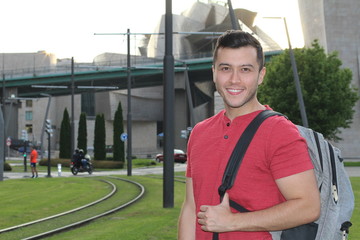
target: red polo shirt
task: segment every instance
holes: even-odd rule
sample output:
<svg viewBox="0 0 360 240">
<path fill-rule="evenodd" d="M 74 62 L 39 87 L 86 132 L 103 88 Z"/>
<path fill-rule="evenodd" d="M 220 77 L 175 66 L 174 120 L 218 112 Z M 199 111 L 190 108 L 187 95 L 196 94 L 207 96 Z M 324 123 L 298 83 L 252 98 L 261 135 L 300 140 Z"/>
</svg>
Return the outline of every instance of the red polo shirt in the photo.
<svg viewBox="0 0 360 240">
<path fill-rule="evenodd" d="M 283 117 L 275 116 L 264 121 L 258 130 L 249 147 L 244 158 L 233 187 L 228 191 L 230 198 L 251 211 L 265 209 L 285 201 L 274 180 L 305 171 L 313 168 L 307 149 L 305 139 L 301 137 L 295 125 Z M 197 213 L 201 205 L 216 205 L 220 204 L 218 191 L 228 160 L 241 134 L 259 111 L 238 117 L 232 121 L 225 116 L 225 110 L 218 114 L 196 125 L 191 134 L 188 146 L 188 164 L 186 176 L 192 178 L 196 208 Z M 269 232 L 230 232 L 218 234 L 221 240 L 237 240 L 242 239 L 247 240 L 251 239 L 272 240 Z M 196 240 L 212 239 L 212 233 L 202 231 L 199 224 L 196 224 Z"/>
</svg>

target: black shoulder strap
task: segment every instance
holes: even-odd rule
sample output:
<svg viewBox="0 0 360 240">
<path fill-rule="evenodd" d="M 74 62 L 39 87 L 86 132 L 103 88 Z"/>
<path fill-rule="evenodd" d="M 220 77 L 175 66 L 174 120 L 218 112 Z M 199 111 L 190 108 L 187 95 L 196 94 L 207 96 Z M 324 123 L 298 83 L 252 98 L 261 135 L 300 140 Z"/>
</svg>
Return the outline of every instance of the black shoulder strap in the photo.
<svg viewBox="0 0 360 240">
<path fill-rule="evenodd" d="M 222 184 L 218 187 L 218 192 L 220 196 L 221 201 L 226 191 L 232 187 L 242 161 L 247 149 L 257 130 L 260 126 L 264 120 L 265 120 L 269 117 L 277 115 L 284 116 L 283 114 L 269 110 L 264 110 L 257 115 L 247 127 L 239 139 L 231 155 L 226 167 L 222 180 Z M 241 212 L 248 212 L 248 210 L 230 199 L 230 206 L 237 210 Z M 213 240 L 219 240 L 219 233 L 213 233 Z"/>
<path fill-rule="evenodd" d="M 275 112 L 270 110 L 264 110 L 257 115 L 248 126 L 243 133 L 237 143 L 232 153 L 228 162 L 222 179 L 222 183 L 218 190 L 221 200 L 227 189 L 230 189 L 233 185 L 235 179 L 240 165 L 242 161 L 247 149 L 257 130 L 263 121 L 269 117 L 276 115 L 285 116 L 280 113 Z"/>
</svg>

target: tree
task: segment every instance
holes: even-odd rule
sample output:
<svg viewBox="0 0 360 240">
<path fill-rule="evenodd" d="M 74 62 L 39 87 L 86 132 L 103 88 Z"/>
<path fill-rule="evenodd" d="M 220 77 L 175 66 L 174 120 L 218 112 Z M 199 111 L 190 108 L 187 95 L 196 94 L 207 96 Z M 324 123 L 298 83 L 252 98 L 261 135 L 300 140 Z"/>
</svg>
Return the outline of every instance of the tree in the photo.
<svg viewBox="0 0 360 240">
<path fill-rule="evenodd" d="M 61 123 L 60 134 L 60 148 L 59 157 L 62 158 L 71 158 L 72 154 L 71 153 L 71 127 L 69 115 L 66 107 L 63 114 L 63 118 Z"/>
<path fill-rule="evenodd" d="M 77 148 L 82 149 L 83 149 L 85 154 L 86 154 L 87 150 L 87 127 L 86 116 L 86 112 L 85 114 L 84 112 L 80 114 L 79 124 L 78 131 L 77 144 Z"/>
<path fill-rule="evenodd" d="M 351 86 L 352 74 L 351 70 L 347 68 L 341 68 L 342 63 L 336 52 L 331 53 L 327 55 L 324 50 L 317 41 L 313 41 L 312 48 L 294 49 L 294 54 L 296 59 L 299 77 L 309 125 L 314 130 L 322 133 L 326 138 L 334 140 L 340 140 L 338 134 L 342 132 L 338 128 L 349 128 L 351 123 L 354 112 L 353 108 L 358 98 L 357 90 Z M 267 67 L 267 73 L 258 93 L 260 101 L 265 104 L 269 104 L 274 110 L 283 113 L 292 121 L 297 124 L 301 124 L 301 118 L 291 64 L 288 49 L 281 54 L 272 58 Z"/>
<path fill-rule="evenodd" d="M 104 114 L 97 114 L 96 117 L 95 121 L 94 138 L 94 156 L 95 160 L 105 160 L 106 158 L 106 144 L 105 121 Z"/>
<path fill-rule="evenodd" d="M 115 113 L 113 125 L 113 157 L 114 161 L 120 161 L 124 162 L 125 160 L 124 149 L 125 149 L 123 140 L 121 142 L 120 135 L 124 132 L 123 121 L 123 112 L 121 102 L 119 102 L 118 107 Z"/>
</svg>

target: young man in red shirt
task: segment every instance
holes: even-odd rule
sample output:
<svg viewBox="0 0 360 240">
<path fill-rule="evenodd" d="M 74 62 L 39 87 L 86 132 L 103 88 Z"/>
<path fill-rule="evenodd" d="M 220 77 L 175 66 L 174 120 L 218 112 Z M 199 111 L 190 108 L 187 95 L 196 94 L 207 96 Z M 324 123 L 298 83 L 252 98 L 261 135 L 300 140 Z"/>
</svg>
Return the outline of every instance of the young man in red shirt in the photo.
<svg viewBox="0 0 360 240">
<path fill-rule="evenodd" d="M 30 157 L 30 163 L 32 174 L 32 178 L 37 178 L 38 176 L 38 172 L 36 166 L 38 155 L 38 154 L 34 146 L 29 147 L 31 148 Z"/>
<path fill-rule="evenodd" d="M 213 69 L 213 80 L 219 93 L 224 100 L 225 109 L 216 115 L 196 125 L 191 134 L 188 145 L 188 163 L 186 175 L 186 195 L 180 216 L 178 240 L 199 240 L 212 239 L 213 232 L 219 232 L 219 240 L 247 240 L 251 239 L 272 240 L 270 232 L 290 228 L 314 221 L 320 216 L 320 197 L 312 164 L 308 154 L 306 143 L 299 133 L 295 125 L 283 117 L 277 116 L 267 119 L 259 128 L 245 155 L 233 186 L 225 195 L 221 203 L 217 190 L 221 183 L 222 177 L 229 158 L 240 136 L 250 122 L 260 111 L 271 108 L 258 102 L 257 95 L 257 88 L 262 82 L 266 73 L 262 48 L 259 42 L 251 34 L 240 31 L 228 31 L 219 38 L 214 52 Z M 251 211 L 244 213 L 240 213 L 230 207 L 229 198 Z"/>
</svg>

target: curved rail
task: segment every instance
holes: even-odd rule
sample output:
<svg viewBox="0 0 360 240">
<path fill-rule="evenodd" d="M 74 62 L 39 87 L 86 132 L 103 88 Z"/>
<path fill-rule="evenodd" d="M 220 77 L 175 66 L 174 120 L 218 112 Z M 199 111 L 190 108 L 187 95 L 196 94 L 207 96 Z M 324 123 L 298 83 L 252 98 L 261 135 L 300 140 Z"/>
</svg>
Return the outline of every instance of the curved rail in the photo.
<svg viewBox="0 0 360 240">
<path fill-rule="evenodd" d="M 117 187 L 112 183 L 106 180 L 102 179 L 98 180 L 109 184 L 112 188 L 112 190 L 110 193 L 103 197 L 95 201 L 77 208 L 64 212 L 54 215 L 40 219 L 29 222 L 22 224 L 3 229 L 0 229 L 0 233 L 2 233 L 12 231 L 20 228 L 23 227 L 31 225 L 45 221 L 62 216 L 81 210 L 99 203 L 109 198 L 114 195 L 114 194 L 117 190 Z"/>
<path fill-rule="evenodd" d="M 68 225 L 52 230 L 45 232 L 26 238 L 22 239 L 24 240 L 28 240 L 39 239 L 43 237 L 49 236 L 75 227 L 79 227 L 79 226 L 89 222 L 118 211 L 132 204 L 138 200 L 144 195 L 145 191 L 145 190 L 144 186 L 134 181 L 133 181 L 126 179 L 116 177 L 112 177 L 108 176 L 108 178 L 113 178 L 118 180 L 125 181 L 131 183 L 135 185 L 140 188 L 140 193 L 131 200 L 119 206 L 105 212 L 89 218 Z"/>
</svg>

